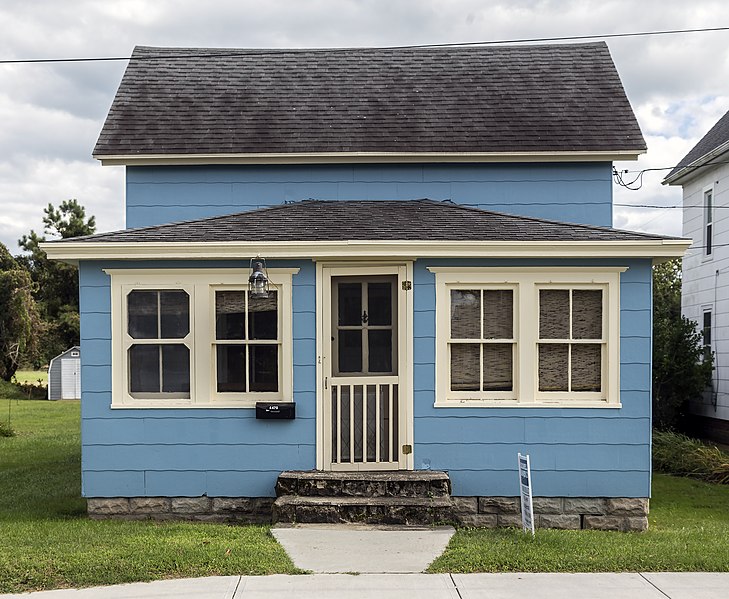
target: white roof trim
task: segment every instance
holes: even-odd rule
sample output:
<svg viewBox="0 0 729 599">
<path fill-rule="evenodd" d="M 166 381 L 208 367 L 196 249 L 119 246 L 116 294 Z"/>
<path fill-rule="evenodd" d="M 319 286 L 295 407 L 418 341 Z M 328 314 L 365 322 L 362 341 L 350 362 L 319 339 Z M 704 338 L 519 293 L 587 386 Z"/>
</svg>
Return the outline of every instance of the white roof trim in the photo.
<svg viewBox="0 0 729 599">
<path fill-rule="evenodd" d="M 74 263 L 80 260 L 118 259 L 133 260 L 159 260 L 212 259 L 239 260 L 261 255 L 269 259 L 296 258 L 315 259 L 345 258 L 352 259 L 434 258 L 438 257 L 457 258 L 595 258 L 607 257 L 636 258 L 669 258 L 682 256 L 693 241 L 686 239 L 669 239 L 665 240 L 626 241 L 385 241 L 354 241 L 184 242 L 119 242 L 89 241 L 45 242 L 40 245 L 49 258 Z"/>
<path fill-rule="evenodd" d="M 681 184 L 686 182 L 680 180 L 699 175 L 704 171 L 700 171 L 701 167 L 708 167 L 712 166 L 711 161 L 718 158 L 729 150 L 729 140 L 700 157 L 690 164 L 683 167 L 672 176 L 668 176 L 663 180 L 662 184 L 666 185 Z"/>
<path fill-rule="evenodd" d="M 327 163 L 452 162 L 555 162 L 559 161 L 600 162 L 619 160 L 636 160 L 645 150 L 609 150 L 604 151 L 526 152 L 349 152 L 295 153 L 243 153 L 185 154 L 93 155 L 105 165 L 173 165 L 192 164 L 203 165 L 226 164 L 302 164 Z"/>
</svg>

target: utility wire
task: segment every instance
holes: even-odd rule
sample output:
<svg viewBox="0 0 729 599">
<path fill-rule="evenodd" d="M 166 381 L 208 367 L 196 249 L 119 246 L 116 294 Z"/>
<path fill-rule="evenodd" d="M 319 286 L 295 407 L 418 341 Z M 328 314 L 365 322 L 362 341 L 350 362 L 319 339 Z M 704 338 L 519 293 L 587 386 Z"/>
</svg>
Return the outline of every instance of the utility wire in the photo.
<svg viewBox="0 0 729 599">
<path fill-rule="evenodd" d="M 0 64 L 70 63 L 92 62 L 168 60 L 192 58 L 223 57 L 258 55 L 288 54 L 318 52 L 348 52 L 354 50 L 397 50 L 481 46 L 507 44 L 523 44 L 545 42 L 588 40 L 667 35 L 729 31 L 729 27 L 680 29 L 571 36 L 563 36 L 532 38 L 521 38 L 467 42 L 442 43 L 350 48 L 272 49 L 258 49 L 212 52 L 199 52 L 151 56 L 121 56 L 64 58 L 8 59 L 0 60 Z"/>
</svg>

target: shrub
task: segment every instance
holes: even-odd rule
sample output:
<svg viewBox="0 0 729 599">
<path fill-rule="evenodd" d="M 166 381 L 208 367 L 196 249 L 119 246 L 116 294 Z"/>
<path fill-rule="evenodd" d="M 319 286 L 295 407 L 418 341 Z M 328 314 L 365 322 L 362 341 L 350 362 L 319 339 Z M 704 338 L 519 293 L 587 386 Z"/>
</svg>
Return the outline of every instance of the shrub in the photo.
<svg viewBox="0 0 729 599">
<path fill-rule="evenodd" d="M 14 429 L 6 422 L 0 421 L 0 437 L 12 437 L 16 434 Z"/>
<path fill-rule="evenodd" d="M 714 445 L 709 445 L 700 441 L 678 433 L 656 430 L 653 434 L 653 467 L 655 471 L 680 476 L 687 476 L 721 484 L 729 484 L 729 455 Z"/>
</svg>

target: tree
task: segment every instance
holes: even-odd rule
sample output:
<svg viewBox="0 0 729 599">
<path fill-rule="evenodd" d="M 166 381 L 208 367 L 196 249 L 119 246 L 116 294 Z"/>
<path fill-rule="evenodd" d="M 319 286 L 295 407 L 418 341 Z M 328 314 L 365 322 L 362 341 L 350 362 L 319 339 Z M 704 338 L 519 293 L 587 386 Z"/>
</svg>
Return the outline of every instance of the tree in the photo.
<svg viewBox="0 0 729 599">
<path fill-rule="evenodd" d="M 43 329 L 36 304 L 33 298 L 34 284 L 29 273 L 18 264 L 4 245 L 0 242 L 0 378 L 9 382 L 18 368 L 22 355 L 34 355 L 38 347 L 38 332 Z"/>
<path fill-rule="evenodd" d="M 85 208 L 75 199 L 70 199 L 62 202 L 57 210 L 51 203 L 44 210 L 44 235 L 40 236 L 33 230 L 19 240 L 19 246 L 28 253 L 17 260 L 30 272 L 33 281 L 36 285 L 35 297 L 46 325 L 40 361 L 46 363 L 54 356 L 71 346 L 79 343 L 80 333 L 79 329 L 78 268 L 72 265 L 49 260 L 39 244 L 47 240 L 47 236 L 54 238 L 67 238 L 93 234 L 96 228 L 95 217 L 86 218 Z"/>
<path fill-rule="evenodd" d="M 679 430 L 685 427 L 685 418 L 689 401 L 700 397 L 711 383 L 713 367 L 713 356 L 704 348 L 702 335 L 697 329 L 697 324 L 681 315 L 681 259 L 675 259 L 653 267 L 653 297 L 654 301 L 653 316 L 653 421 L 656 428 L 664 430 Z"/>
</svg>

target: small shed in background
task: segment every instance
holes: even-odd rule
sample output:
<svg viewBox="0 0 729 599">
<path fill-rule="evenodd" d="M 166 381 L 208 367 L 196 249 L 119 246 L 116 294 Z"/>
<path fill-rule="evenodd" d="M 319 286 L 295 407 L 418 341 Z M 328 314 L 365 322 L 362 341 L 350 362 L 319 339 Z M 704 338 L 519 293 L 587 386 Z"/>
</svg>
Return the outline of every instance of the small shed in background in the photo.
<svg viewBox="0 0 729 599">
<path fill-rule="evenodd" d="M 75 346 L 54 357 L 49 364 L 48 377 L 48 400 L 74 399 L 81 399 L 81 375 L 80 354 L 81 350 L 79 346 Z"/>
</svg>

